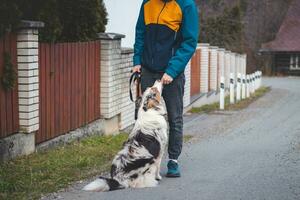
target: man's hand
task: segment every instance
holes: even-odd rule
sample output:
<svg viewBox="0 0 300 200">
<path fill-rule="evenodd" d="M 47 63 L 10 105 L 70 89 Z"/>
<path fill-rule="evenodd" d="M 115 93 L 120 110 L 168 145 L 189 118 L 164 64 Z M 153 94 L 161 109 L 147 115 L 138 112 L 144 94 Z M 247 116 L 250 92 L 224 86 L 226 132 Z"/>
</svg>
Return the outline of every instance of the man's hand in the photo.
<svg viewBox="0 0 300 200">
<path fill-rule="evenodd" d="M 133 67 L 132 72 L 132 73 L 139 72 L 140 74 L 141 70 L 141 65 L 137 65 Z"/>
<path fill-rule="evenodd" d="M 173 78 L 167 74 L 165 73 L 161 79 L 162 83 L 166 85 L 170 84 L 173 80 Z"/>
</svg>

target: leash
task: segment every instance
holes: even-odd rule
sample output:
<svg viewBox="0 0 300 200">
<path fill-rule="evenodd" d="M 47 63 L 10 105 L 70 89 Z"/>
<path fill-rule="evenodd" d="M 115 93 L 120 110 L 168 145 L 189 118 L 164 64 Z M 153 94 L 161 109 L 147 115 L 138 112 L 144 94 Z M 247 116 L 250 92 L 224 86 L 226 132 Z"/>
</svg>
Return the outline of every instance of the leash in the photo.
<svg viewBox="0 0 300 200">
<path fill-rule="evenodd" d="M 129 82 L 129 88 L 130 100 L 133 102 L 135 102 L 135 120 L 136 120 L 138 115 L 138 111 L 142 97 L 141 99 L 141 84 L 140 86 L 141 80 L 141 73 L 139 72 L 133 72 L 131 76 Z M 132 85 L 135 81 L 137 83 L 136 94 L 136 100 L 133 99 L 132 86 Z"/>
</svg>

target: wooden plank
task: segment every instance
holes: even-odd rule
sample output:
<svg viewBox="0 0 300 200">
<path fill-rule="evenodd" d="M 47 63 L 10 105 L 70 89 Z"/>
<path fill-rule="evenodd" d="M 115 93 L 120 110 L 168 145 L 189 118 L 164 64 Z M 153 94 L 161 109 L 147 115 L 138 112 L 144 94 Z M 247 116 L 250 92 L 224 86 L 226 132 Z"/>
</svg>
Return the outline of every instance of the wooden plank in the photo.
<svg viewBox="0 0 300 200">
<path fill-rule="evenodd" d="M 89 53 L 89 83 L 88 81 L 89 85 L 89 98 L 88 102 L 89 108 L 88 114 L 89 116 L 88 120 L 90 120 L 87 122 L 90 122 L 92 118 L 93 108 L 93 102 L 92 104 L 93 98 L 93 59 L 92 54 L 93 56 L 93 51 L 92 47 L 93 48 L 91 43 L 88 43 Z"/>
<path fill-rule="evenodd" d="M 43 129 L 40 131 L 42 131 L 40 135 L 40 141 L 43 141 L 47 133 L 47 104 L 46 98 L 47 100 L 46 91 L 47 93 L 46 81 L 47 83 L 46 76 L 46 44 L 42 44 L 41 46 L 42 48 L 43 60 L 42 58 L 43 74 L 42 78 L 43 86 L 43 103 L 41 111 L 42 111 L 41 115 L 43 116 Z M 40 65 L 39 67 L 41 67 Z"/>
<path fill-rule="evenodd" d="M 6 136 L 7 134 L 7 128 L 6 111 L 7 113 L 6 106 L 6 94 L 1 84 L 1 90 L 0 88 L 2 95 L 0 97 L 1 117 L 0 115 L 1 122 L 2 120 L 1 126 L 1 130 L 2 136 Z M 5 50 L 5 45 L 4 45 L 6 38 L 6 36 L 4 36 L 1 47 L 0 51 L 2 58 L 2 60 L 0 64 L 2 65 L 1 76 L 2 77 L 3 70 L 4 66 L 3 67 L 4 61 L 4 55 L 3 57 Z"/>
<path fill-rule="evenodd" d="M 84 52 L 82 47 L 82 43 L 79 43 L 78 45 L 79 50 L 78 61 L 79 68 L 78 85 L 79 94 L 78 99 L 78 116 L 80 124 L 84 124 L 85 123 L 83 115 L 83 109 L 84 111 L 83 105 L 84 107 L 83 102 L 84 93 L 83 86 L 83 77 L 84 73 L 83 72 L 84 68 L 84 64 L 83 60 Z"/>
<path fill-rule="evenodd" d="M 95 53 L 94 42 L 89 42 L 90 44 L 90 54 L 91 52 L 90 59 L 91 63 L 90 64 L 90 83 L 90 96 L 89 103 L 90 105 L 89 122 L 93 121 L 94 117 L 95 105 L 94 106 L 95 97 L 94 99 L 95 91 L 95 80 L 94 76 L 95 72 Z"/>
<path fill-rule="evenodd" d="M 71 88 L 70 86 L 72 85 L 71 78 L 71 67 L 72 65 L 71 60 L 72 62 L 71 55 L 71 47 L 70 45 L 66 45 L 67 49 L 66 56 L 67 60 L 66 67 L 67 71 L 66 84 L 66 91 L 67 97 L 66 95 L 67 112 L 66 110 L 67 116 L 67 124 L 65 132 L 68 132 L 66 131 L 71 130 L 71 110 L 72 102 L 71 104 L 72 93 Z"/>
<path fill-rule="evenodd" d="M 60 105 L 59 103 L 60 112 L 59 114 L 61 123 L 60 126 L 60 132 L 63 133 L 64 133 L 65 128 L 66 124 L 66 115 L 65 110 L 66 112 L 66 107 L 64 99 L 65 95 L 65 87 L 66 69 L 65 71 L 66 65 L 66 60 L 65 55 L 66 57 L 66 51 L 65 44 L 61 44 L 60 59 L 61 70 L 60 71 L 60 95 L 59 99 Z"/>
<path fill-rule="evenodd" d="M 75 69 L 75 60 L 74 58 L 75 54 L 74 43 L 70 43 L 69 45 L 71 49 L 71 53 L 70 58 L 72 58 L 71 60 L 70 71 L 69 71 L 71 78 L 71 102 L 73 102 L 69 105 L 71 105 L 71 111 L 70 109 L 71 117 L 71 128 L 68 130 L 74 130 L 76 128 L 75 119 L 76 121 L 75 106 L 76 108 L 75 101 L 75 84 L 76 80 L 74 75 Z"/>
<path fill-rule="evenodd" d="M 19 112 L 18 95 L 18 78 L 16 81 L 16 85 L 13 90 L 12 95 L 12 100 L 13 98 L 12 105 L 13 125 L 13 132 L 15 133 L 19 131 Z M 15 33 L 13 33 L 12 36 L 11 44 L 11 48 L 12 62 L 15 69 L 17 72 L 17 37 Z"/>
<path fill-rule="evenodd" d="M 46 137 L 45 139 L 51 138 L 51 101 L 50 97 L 51 93 L 50 86 L 51 88 L 51 82 L 50 75 L 51 71 L 50 58 L 51 58 L 50 51 L 50 46 L 48 43 L 46 46 L 45 63 L 46 61 L 45 66 L 46 72 L 45 76 L 46 82 L 46 100 L 45 98 L 46 104 Z"/>
<path fill-rule="evenodd" d="M 79 82 L 79 72 L 81 65 L 80 67 L 79 60 L 79 45 L 78 41 L 77 43 L 74 43 L 75 53 L 74 59 L 75 63 L 74 65 L 74 69 L 75 85 L 74 83 L 75 89 L 75 94 L 74 98 L 75 102 L 74 113 L 75 111 L 75 128 L 77 128 L 81 126 L 81 122 L 79 120 L 79 101 L 80 97 Z"/>
<path fill-rule="evenodd" d="M 59 44 L 58 59 L 59 68 L 58 73 L 59 73 L 58 80 L 59 83 L 58 88 L 58 96 L 57 94 L 58 100 L 58 104 L 56 105 L 58 110 L 58 118 L 59 122 L 57 126 L 58 126 L 58 131 L 61 135 L 63 132 L 63 114 L 64 110 L 63 97 L 63 85 L 64 69 L 64 59 L 63 55 L 64 51 L 63 44 Z"/>
<path fill-rule="evenodd" d="M 55 135 L 60 135 L 60 113 L 59 107 L 60 103 L 59 99 L 60 91 L 60 68 L 61 70 L 60 63 L 60 44 L 56 44 L 54 49 L 54 58 L 55 56 L 54 63 L 55 68 L 54 85 L 54 107 L 54 117 L 55 125 L 54 129 Z"/>
<path fill-rule="evenodd" d="M 0 80 L 0 138 L 1 138 L 5 136 L 4 125 L 5 124 L 4 121 L 3 116 L 4 110 L 2 104 L 3 104 L 3 100 L 4 92 L 2 88 L 2 84 Z M 3 38 L 4 37 L 0 38 L 0 77 L 2 77 L 3 65 Z"/>
<path fill-rule="evenodd" d="M 12 91 L 10 90 L 8 91 L 7 91 L 5 96 L 6 96 L 6 129 L 7 134 L 8 136 L 11 132 L 12 134 L 12 119 L 13 121 L 12 114 Z M 11 34 L 7 34 L 5 41 L 4 48 L 6 53 L 7 52 L 10 56 L 12 60 L 11 53 L 10 44 L 11 38 Z"/>
<path fill-rule="evenodd" d="M 53 138 L 56 136 L 55 127 L 55 121 L 54 114 L 55 110 L 54 106 L 55 102 L 55 78 L 56 74 L 55 57 L 55 44 L 52 43 L 50 46 L 51 47 L 50 49 L 51 53 L 50 62 L 50 83 L 50 120 L 51 138 L 47 138 L 49 139 Z"/>
<path fill-rule="evenodd" d="M 86 107 L 85 112 L 85 119 L 87 123 L 89 119 L 89 103 L 88 105 L 89 99 L 89 73 L 90 75 L 89 70 L 89 48 L 88 43 L 85 43 L 85 50 L 86 58 L 85 56 L 86 60 L 85 58 L 86 67 L 85 72 L 86 70 L 85 85 L 85 109 Z"/>
</svg>

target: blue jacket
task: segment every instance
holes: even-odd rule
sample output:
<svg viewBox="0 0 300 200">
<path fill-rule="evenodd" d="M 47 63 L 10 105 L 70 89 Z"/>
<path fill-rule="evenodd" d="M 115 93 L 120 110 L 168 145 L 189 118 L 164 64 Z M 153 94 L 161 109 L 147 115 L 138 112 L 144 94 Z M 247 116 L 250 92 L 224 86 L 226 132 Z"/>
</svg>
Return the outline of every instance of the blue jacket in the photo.
<svg viewBox="0 0 300 200">
<path fill-rule="evenodd" d="M 156 72 L 164 72 L 174 78 L 175 78 L 184 71 L 185 67 L 195 51 L 197 45 L 199 28 L 198 15 L 197 9 L 194 0 L 171 0 L 167 1 L 159 0 L 143 0 L 136 26 L 136 34 L 134 48 L 134 55 L 133 59 L 134 65 L 141 65 L 151 71 Z"/>
</svg>

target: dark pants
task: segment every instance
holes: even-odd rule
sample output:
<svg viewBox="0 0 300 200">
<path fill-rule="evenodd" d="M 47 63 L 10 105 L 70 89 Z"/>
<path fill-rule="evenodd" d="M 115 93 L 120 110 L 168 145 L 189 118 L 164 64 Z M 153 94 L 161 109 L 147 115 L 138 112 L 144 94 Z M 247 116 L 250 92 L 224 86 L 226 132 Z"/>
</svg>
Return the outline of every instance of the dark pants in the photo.
<svg viewBox="0 0 300 200">
<path fill-rule="evenodd" d="M 174 79 L 172 83 L 168 85 L 164 85 L 162 95 L 166 104 L 167 111 L 168 115 L 169 127 L 169 138 L 168 153 L 170 159 L 178 159 L 179 155 L 181 154 L 183 138 L 183 99 L 184 91 L 185 77 L 183 72 L 178 77 Z M 147 87 L 151 87 L 157 79 L 161 79 L 163 73 L 154 73 L 144 68 L 142 70 L 141 87 L 143 93 Z"/>
</svg>

